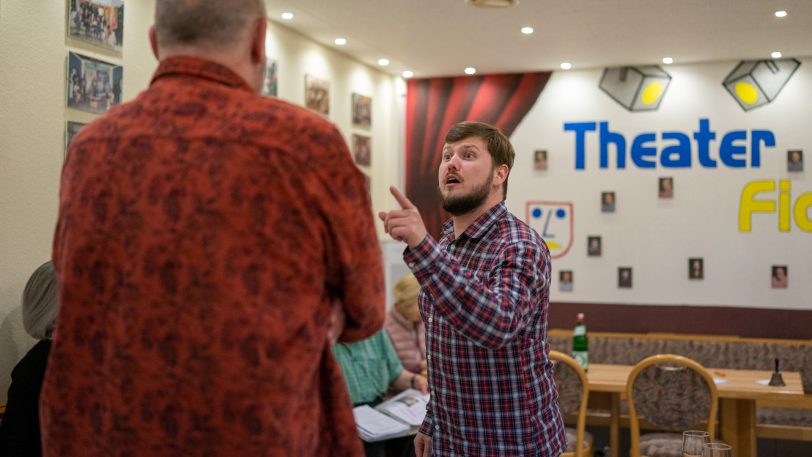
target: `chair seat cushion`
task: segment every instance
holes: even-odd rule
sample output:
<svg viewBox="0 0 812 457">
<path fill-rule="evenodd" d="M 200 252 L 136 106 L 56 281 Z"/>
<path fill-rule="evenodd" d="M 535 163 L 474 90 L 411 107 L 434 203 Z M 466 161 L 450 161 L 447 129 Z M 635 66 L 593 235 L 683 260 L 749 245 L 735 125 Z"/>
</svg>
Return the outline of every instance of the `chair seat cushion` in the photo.
<svg viewBox="0 0 812 457">
<path fill-rule="evenodd" d="M 575 452 L 576 448 L 577 433 L 576 428 L 566 427 L 567 447 L 566 452 Z M 589 449 L 592 447 L 593 437 L 591 433 L 585 431 L 584 436 L 584 441 L 583 445 L 584 449 Z"/>
<path fill-rule="evenodd" d="M 682 457 L 682 434 L 670 433 L 651 433 L 640 436 L 640 454 L 650 457 Z"/>
</svg>

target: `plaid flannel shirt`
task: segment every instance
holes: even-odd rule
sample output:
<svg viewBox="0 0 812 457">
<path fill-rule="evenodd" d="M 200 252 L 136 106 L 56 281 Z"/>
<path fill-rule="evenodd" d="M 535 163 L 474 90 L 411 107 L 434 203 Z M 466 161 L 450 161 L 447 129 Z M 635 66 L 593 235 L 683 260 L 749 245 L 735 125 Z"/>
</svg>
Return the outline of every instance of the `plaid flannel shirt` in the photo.
<svg viewBox="0 0 812 457">
<path fill-rule="evenodd" d="M 425 323 L 431 399 L 421 433 L 432 436 L 432 455 L 441 457 L 454 456 L 557 456 L 566 449 L 565 429 L 558 405 L 547 341 L 547 317 L 549 302 L 550 256 L 547 246 L 538 234 L 508 211 L 502 202 L 478 218 L 460 237 L 455 239 L 452 221 L 445 223 L 439 243 L 428 236 L 418 245 L 404 252 L 404 259 L 421 283 L 420 308 Z"/>
</svg>

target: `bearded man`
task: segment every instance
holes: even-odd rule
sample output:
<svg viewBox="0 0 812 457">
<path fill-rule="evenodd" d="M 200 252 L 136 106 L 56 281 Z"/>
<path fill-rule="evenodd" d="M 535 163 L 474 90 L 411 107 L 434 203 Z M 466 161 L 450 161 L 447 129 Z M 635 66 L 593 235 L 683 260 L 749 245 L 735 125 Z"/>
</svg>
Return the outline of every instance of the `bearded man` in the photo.
<svg viewBox="0 0 812 457">
<path fill-rule="evenodd" d="M 508 139 L 495 127 L 480 122 L 462 122 L 451 127 L 446 135 L 438 177 L 443 206 L 453 216 L 445 224 L 439 242 L 428 235 L 417 208 L 395 188 L 390 189 L 402 208 L 379 214 L 390 236 L 407 244 L 403 257 L 421 285 L 419 304 L 425 325 L 429 381 L 431 398 L 426 417 L 415 439 L 416 456 L 559 456 L 566 448 L 565 430 L 558 404 L 547 340 L 547 320 L 549 303 L 550 253 L 543 239 L 532 229 L 507 210 L 505 203 L 509 173 L 516 154 Z"/>
</svg>

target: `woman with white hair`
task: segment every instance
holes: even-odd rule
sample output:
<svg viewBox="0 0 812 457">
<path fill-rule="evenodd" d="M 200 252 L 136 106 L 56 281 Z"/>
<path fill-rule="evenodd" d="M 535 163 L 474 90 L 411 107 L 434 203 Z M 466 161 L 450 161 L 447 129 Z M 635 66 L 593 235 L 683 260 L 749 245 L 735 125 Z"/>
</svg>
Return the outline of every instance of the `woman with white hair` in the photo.
<svg viewBox="0 0 812 457">
<path fill-rule="evenodd" d="M 22 299 L 22 312 L 24 329 L 33 337 L 40 340 L 15 367 L 11 373 L 12 381 L 8 393 L 8 401 L 5 416 L 0 427 L 0 455 L 7 457 L 38 457 L 42 455 L 41 446 L 38 402 L 51 344 L 51 339 L 58 310 L 56 274 L 52 262 L 48 261 L 35 270 L 25 286 Z"/>
</svg>

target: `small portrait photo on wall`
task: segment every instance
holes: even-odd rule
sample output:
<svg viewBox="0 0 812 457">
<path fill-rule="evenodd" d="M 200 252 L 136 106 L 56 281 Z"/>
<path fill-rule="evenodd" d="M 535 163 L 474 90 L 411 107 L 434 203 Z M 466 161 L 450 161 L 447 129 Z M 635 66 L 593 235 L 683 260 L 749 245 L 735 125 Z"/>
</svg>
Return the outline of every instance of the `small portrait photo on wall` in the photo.
<svg viewBox="0 0 812 457">
<path fill-rule="evenodd" d="M 353 153 L 356 163 L 360 166 L 365 166 L 367 167 L 371 165 L 371 137 L 355 134 L 354 134 L 352 136 Z"/>
<path fill-rule="evenodd" d="M 559 291 L 564 292 L 569 292 L 573 291 L 573 272 L 570 270 L 561 270 L 559 273 Z"/>
<path fill-rule="evenodd" d="M 632 288 L 632 267 L 618 267 L 618 288 Z"/>
<path fill-rule="evenodd" d="M 703 258 L 689 258 L 688 264 L 689 268 L 689 272 L 688 277 L 692 280 L 700 280 L 704 279 L 704 273 Z"/>
<path fill-rule="evenodd" d="M 319 78 L 309 74 L 305 74 L 305 103 L 306 107 L 319 113 L 326 116 L 329 115 L 330 105 L 330 85 L 329 81 Z"/>
<path fill-rule="evenodd" d="M 787 168 L 788 172 L 802 172 L 804 168 L 803 159 L 803 150 L 788 150 L 787 164 Z"/>
<path fill-rule="evenodd" d="M 668 199 L 673 198 L 673 177 L 659 177 L 658 192 L 659 198 Z"/>
<path fill-rule="evenodd" d="M 352 111 L 352 120 L 353 126 L 366 129 L 370 129 L 371 125 L 371 119 L 372 99 L 373 98 L 356 93 L 352 93 L 351 97 Z"/>
<path fill-rule="evenodd" d="M 600 257 L 602 253 L 602 242 L 600 236 L 588 236 L 587 243 L 588 243 L 587 252 L 588 256 L 593 257 Z"/>
<path fill-rule="evenodd" d="M 615 192 L 610 192 L 606 191 L 601 193 L 601 212 L 607 213 L 611 213 L 615 212 Z"/>
<path fill-rule="evenodd" d="M 278 91 L 278 63 L 276 60 L 268 58 L 266 61 L 265 73 L 263 83 L 262 95 L 265 96 L 277 97 Z"/>
<path fill-rule="evenodd" d="M 785 265 L 772 265 L 771 286 L 773 288 L 788 288 L 788 267 Z"/>
<path fill-rule="evenodd" d="M 539 171 L 543 171 L 548 169 L 548 165 L 547 150 L 534 150 L 534 170 Z"/>
</svg>

